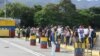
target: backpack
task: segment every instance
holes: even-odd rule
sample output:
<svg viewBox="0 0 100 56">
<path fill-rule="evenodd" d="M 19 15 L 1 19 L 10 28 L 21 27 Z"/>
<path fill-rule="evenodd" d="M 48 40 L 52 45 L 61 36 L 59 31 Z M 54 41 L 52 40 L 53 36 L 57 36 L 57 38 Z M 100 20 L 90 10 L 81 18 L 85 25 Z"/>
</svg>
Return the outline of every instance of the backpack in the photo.
<svg viewBox="0 0 100 56">
<path fill-rule="evenodd" d="M 93 30 L 91 34 L 92 38 L 95 38 L 96 36 L 96 32 L 94 31 Z"/>
</svg>

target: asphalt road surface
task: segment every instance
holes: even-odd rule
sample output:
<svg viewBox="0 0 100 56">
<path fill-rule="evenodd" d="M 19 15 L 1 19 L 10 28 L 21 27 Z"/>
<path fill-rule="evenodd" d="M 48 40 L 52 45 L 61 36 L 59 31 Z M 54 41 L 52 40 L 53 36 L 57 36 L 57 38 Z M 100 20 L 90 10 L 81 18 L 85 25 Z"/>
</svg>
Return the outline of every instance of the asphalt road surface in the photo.
<svg viewBox="0 0 100 56">
<path fill-rule="evenodd" d="M 29 41 L 25 41 L 24 39 L 12 38 L 0 38 L 0 56 L 51 56 L 51 48 L 46 49 L 42 49 L 40 48 L 40 44 L 37 44 L 37 46 L 30 46 Z M 61 52 L 56 53 L 56 56 L 66 56 L 66 55 L 70 56 L 74 56 L 73 52 L 71 51 L 66 51 L 68 50 L 61 49 Z"/>
</svg>

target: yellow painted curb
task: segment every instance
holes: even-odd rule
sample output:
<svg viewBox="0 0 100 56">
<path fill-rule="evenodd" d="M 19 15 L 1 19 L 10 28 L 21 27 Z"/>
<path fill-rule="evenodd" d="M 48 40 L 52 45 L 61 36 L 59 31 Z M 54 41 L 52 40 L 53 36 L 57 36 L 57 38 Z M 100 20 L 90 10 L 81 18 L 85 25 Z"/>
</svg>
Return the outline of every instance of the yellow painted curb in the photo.
<svg viewBox="0 0 100 56">
<path fill-rule="evenodd" d="M 73 46 L 71 46 L 61 45 L 61 48 L 68 49 L 66 50 L 74 51 L 74 50 Z"/>
<path fill-rule="evenodd" d="M 63 44 L 62 43 L 61 48 L 63 48 L 70 51 L 74 51 L 74 47 L 72 46 L 67 46 Z M 100 51 L 94 50 L 92 50 L 92 55 L 93 56 L 100 56 Z M 85 54 L 87 52 L 86 48 L 85 50 Z M 87 50 L 90 52 L 91 50 Z"/>
</svg>

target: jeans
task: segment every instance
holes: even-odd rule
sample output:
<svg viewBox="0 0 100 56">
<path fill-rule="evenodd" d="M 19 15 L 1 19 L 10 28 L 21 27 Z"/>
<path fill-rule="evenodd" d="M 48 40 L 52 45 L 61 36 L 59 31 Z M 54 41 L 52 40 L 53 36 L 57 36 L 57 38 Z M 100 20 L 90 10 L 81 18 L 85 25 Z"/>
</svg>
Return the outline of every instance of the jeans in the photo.
<svg viewBox="0 0 100 56">
<path fill-rule="evenodd" d="M 93 38 L 89 38 L 90 49 L 91 47 L 92 49 L 94 45 L 93 44 Z"/>
<path fill-rule="evenodd" d="M 66 39 L 66 45 L 69 45 L 70 40 L 70 36 L 67 36 Z"/>
<path fill-rule="evenodd" d="M 55 52 L 56 46 L 54 42 L 51 42 L 52 47 L 51 52 L 51 56 L 55 56 Z"/>
<path fill-rule="evenodd" d="M 49 38 L 51 37 L 48 37 L 48 47 L 51 47 L 51 40 Z"/>
<path fill-rule="evenodd" d="M 65 36 L 61 35 L 61 43 L 64 43 L 64 37 Z"/>
<path fill-rule="evenodd" d="M 81 38 L 81 42 L 84 43 L 85 39 L 84 41 L 84 38 Z"/>
</svg>

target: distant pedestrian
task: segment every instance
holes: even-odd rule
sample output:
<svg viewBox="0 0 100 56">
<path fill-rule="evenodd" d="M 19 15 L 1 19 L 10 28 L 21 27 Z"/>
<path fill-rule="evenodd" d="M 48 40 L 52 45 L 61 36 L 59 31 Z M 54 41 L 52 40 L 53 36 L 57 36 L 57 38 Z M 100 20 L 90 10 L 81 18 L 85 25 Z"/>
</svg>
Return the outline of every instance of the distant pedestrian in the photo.
<svg viewBox="0 0 100 56">
<path fill-rule="evenodd" d="M 73 36 L 73 40 L 74 44 L 76 42 L 78 42 L 78 36 L 77 27 L 75 25 L 73 28 L 72 38 Z"/>
<path fill-rule="evenodd" d="M 26 40 L 28 40 L 30 36 L 30 28 L 29 26 L 26 30 Z"/>
<path fill-rule="evenodd" d="M 36 34 L 36 30 L 35 27 L 32 27 L 30 30 L 31 35 L 35 35 Z"/>
<path fill-rule="evenodd" d="M 65 33 L 66 45 L 69 45 L 71 41 L 70 42 L 71 32 L 69 27 L 66 27 L 65 29 Z"/>
<path fill-rule="evenodd" d="M 50 38 L 51 34 L 52 30 L 51 32 L 51 27 L 48 27 L 47 32 L 48 42 L 48 46 L 51 47 L 51 42 Z"/>
<path fill-rule="evenodd" d="M 25 25 L 24 27 L 23 25 L 22 32 L 23 37 L 25 37 L 26 33 Z"/>
<path fill-rule="evenodd" d="M 17 31 L 18 35 L 18 38 L 20 38 L 21 34 L 21 29 L 22 28 L 18 27 L 18 33 Z"/>
<path fill-rule="evenodd" d="M 40 43 L 40 39 L 42 35 L 42 32 L 43 28 L 41 27 L 40 26 L 38 31 L 39 33 L 39 37 L 38 35 L 39 39 L 39 43 Z"/>
</svg>

